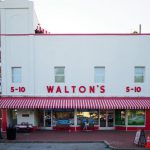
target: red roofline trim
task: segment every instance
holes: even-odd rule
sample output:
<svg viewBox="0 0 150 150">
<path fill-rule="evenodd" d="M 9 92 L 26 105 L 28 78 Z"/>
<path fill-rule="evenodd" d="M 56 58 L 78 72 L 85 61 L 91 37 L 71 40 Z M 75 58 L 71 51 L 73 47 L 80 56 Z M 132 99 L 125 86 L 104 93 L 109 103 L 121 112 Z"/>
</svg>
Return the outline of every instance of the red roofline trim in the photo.
<svg viewBox="0 0 150 150">
<path fill-rule="evenodd" d="M 149 36 L 150 34 L 150 33 L 135 34 L 131 33 L 52 33 L 48 34 L 0 34 L 0 36 Z"/>
</svg>

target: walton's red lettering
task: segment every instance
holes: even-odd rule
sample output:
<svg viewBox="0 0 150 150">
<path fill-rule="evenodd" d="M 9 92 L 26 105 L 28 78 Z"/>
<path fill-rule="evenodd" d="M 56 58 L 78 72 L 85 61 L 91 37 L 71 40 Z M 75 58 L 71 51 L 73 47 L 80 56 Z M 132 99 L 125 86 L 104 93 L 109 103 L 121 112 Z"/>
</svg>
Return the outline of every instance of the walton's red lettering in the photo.
<svg viewBox="0 0 150 150">
<path fill-rule="evenodd" d="M 62 93 L 60 86 L 58 86 L 56 90 L 56 93 Z"/>
<path fill-rule="evenodd" d="M 105 93 L 105 86 L 103 85 L 104 86 L 100 86 L 100 93 Z"/>
<path fill-rule="evenodd" d="M 68 88 L 67 90 L 67 86 L 63 87 L 65 88 L 64 91 L 65 93 L 69 93 Z"/>
<path fill-rule="evenodd" d="M 47 86 L 47 89 L 48 93 L 53 93 L 54 89 L 54 86 Z"/>
<path fill-rule="evenodd" d="M 75 93 L 76 86 L 71 86 L 73 94 L 74 93 Z"/>
<path fill-rule="evenodd" d="M 80 94 L 81 93 L 85 93 L 86 91 L 86 87 L 84 86 L 80 86 L 79 89 Z"/>
<path fill-rule="evenodd" d="M 95 93 L 95 86 L 89 86 L 89 93 Z"/>
</svg>

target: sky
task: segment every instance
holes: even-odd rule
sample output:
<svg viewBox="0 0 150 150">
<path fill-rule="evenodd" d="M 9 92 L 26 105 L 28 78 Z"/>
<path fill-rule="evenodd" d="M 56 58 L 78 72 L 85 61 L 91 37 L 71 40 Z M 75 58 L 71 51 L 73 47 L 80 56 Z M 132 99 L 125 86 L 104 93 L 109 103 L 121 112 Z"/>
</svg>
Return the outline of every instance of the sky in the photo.
<svg viewBox="0 0 150 150">
<path fill-rule="evenodd" d="M 30 0 L 34 2 L 35 10 L 40 23 L 42 27 L 52 33 L 131 33 L 135 31 L 139 31 L 139 23 L 142 27 L 142 33 L 150 33 L 150 0 Z"/>
</svg>

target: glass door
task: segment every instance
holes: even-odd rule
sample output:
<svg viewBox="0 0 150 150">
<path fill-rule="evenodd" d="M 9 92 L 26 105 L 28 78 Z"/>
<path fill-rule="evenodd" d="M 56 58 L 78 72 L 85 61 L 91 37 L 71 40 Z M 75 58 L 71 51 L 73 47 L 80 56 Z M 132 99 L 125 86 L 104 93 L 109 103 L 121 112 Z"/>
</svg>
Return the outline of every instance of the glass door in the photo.
<svg viewBox="0 0 150 150">
<path fill-rule="evenodd" d="M 114 129 L 114 111 L 112 110 L 101 110 L 100 113 L 100 130 L 110 130 Z"/>
<path fill-rule="evenodd" d="M 44 119 L 44 126 L 47 127 L 51 127 L 51 110 L 45 110 Z"/>
<path fill-rule="evenodd" d="M 107 111 L 107 126 L 110 127 L 114 127 L 114 112 L 112 111 Z"/>
<path fill-rule="evenodd" d="M 52 119 L 50 118 L 52 118 L 51 114 L 52 114 L 50 109 L 45 110 L 41 109 L 39 109 L 39 111 L 38 109 L 36 114 L 37 116 L 36 115 L 38 126 L 40 129 L 45 129 L 50 130 L 52 127 L 52 122 L 51 124 Z"/>
<path fill-rule="evenodd" d="M 102 110 L 101 112 L 100 110 L 100 127 L 106 127 L 106 110 Z"/>
</svg>

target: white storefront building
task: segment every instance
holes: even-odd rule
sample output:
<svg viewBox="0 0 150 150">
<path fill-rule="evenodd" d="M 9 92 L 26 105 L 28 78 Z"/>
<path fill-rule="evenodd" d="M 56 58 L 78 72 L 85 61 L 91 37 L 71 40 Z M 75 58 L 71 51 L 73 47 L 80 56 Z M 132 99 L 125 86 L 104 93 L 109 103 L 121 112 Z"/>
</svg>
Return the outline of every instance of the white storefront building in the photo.
<svg viewBox="0 0 150 150">
<path fill-rule="evenodd" d="M 35 128 L 50 129 L 59 129 L 65 126 L 72 130 L 80 130 L 84 119 L 96 129 L 134 130 L 138 128 L 144 128 L 150 131 L 150 60 L 150 34 L 55 34 L 39 33 L 40 28 L 33 7 L 33 2 L 26 0 L 6 0 L 0 2 L 0 22 L 1 34 L 0 38 L 1 42 L 1 74 L 2 81 L 1 85 L 2 89 L 0 104 L 2 115 L 2 126 L 4 131 L 7 125 L 12 124 L 14 125 L 24 123 L 32 124 Z"/>
</svg>

